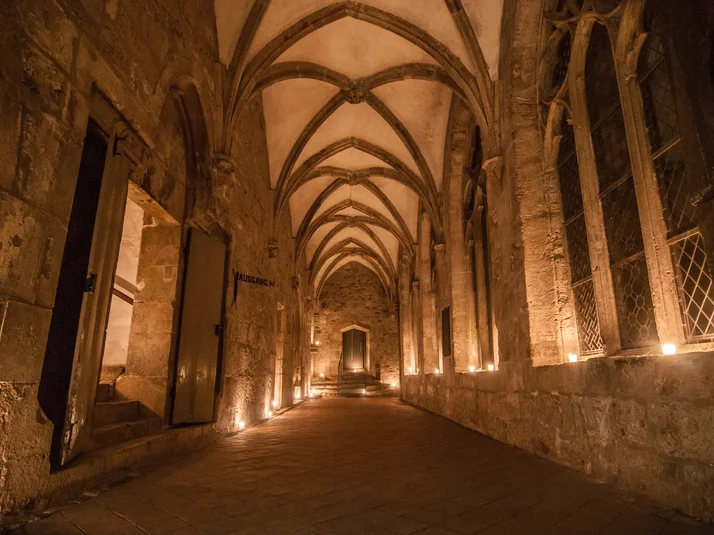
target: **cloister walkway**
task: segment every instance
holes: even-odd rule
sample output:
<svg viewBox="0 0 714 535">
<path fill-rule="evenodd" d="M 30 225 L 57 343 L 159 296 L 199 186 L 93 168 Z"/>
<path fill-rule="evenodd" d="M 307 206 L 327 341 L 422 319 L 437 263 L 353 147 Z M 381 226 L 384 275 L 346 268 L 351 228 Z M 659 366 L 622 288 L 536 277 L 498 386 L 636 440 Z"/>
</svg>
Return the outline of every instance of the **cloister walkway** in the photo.
<svg viewBox="0 0 714 535">
<path fill-rule="evenodd" d="M 596 534 L 695 534 L 714 533 L 714 528 L 657 508 L 563 467 L 474 433 L 442 418 L 408 406 L 395 399 L 326 399 L 309 401 L 275 419 L 181 459 L 24 528 L 25 534 L 99 535 L 118 534 L 341 533 L 371 533 Z"/>
</svg>

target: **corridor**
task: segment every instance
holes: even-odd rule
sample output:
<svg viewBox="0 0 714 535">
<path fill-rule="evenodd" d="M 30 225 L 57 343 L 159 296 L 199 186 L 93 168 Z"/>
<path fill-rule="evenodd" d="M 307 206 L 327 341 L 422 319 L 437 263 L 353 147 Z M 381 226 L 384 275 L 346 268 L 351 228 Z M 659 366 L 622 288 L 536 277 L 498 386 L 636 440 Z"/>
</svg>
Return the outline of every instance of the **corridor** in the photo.
<svg viewBox="0 0 714 535">
<path fill-rule="evenodd" d="M 356 399 L 313 399 L 274 419 L 82 502 L 17 531 L 13 535 L 203 534 L 258 533 L 367 533 L 428 534 L 448 533 L 671 534 L 714 534 L 714 529 L 677 514 L 662 510 L 592 480 L 581 474 L 472 432 L 447 420 L 409 406 L 394 398 Z"/>
</svg>

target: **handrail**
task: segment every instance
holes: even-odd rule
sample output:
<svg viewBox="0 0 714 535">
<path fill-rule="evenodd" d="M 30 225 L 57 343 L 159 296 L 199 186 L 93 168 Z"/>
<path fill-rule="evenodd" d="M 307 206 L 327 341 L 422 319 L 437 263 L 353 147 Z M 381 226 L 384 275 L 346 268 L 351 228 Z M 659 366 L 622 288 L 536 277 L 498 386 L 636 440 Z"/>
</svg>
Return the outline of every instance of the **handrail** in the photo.
<svg viewBox="0 0 714 535">
<path fill-rule="evenodd" d="M 338 372 L 337 391 L 339 395 L 341 388 L 342 370 L 343 356 L 343 352 L 340 352 L 340 356 L 338 364 Z"/>
</svg>

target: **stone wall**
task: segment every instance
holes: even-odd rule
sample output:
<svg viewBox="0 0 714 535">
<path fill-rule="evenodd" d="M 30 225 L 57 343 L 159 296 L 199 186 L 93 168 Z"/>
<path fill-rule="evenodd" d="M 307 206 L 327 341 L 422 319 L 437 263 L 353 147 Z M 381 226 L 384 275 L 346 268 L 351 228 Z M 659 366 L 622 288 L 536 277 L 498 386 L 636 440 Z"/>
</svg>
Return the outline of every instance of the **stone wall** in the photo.
<svg viewBox="0 0 714 535">
<path fill-rule="evenodd" d="M 228 158 L 233 164 L 211 167 L 222 141 L 222 115 L 215 25 L 212 1 L 178 0 L 169 4 L 156 0 L 0 0 L 0 40 L 4 58 L 0 65 L 0 525 L 80 493 L 87 485 L 102 484 L 152 458 L 198 446 L 217 433 L 235 431 L 238 417 L 249 424 L 263 417 L 271 400 L 275 361 L 278 302 L 286 312 L 285 346 L 299 348 L 285 353 L 283 375 L 288 384 L 293 383 L 293 362 L 304 365 L 305 353 L 297 341 L 303 334 L 299 289 L 293 288 L 293 245 L 287 216 L 277 238 L 280 252 L 272 259 L 269 254 L 272 203 L 261 101 L 256 99 L 243 114 Z M 49 327 L 92 95 L 101 92 L 149 148 L 152 162 L 144 176 L 134 176 L 135 186 L 179 224 L 169 243 L 176 260 L 171 268 L 171 280 L 181 281 L 180 251 L 190 226 L 198 227 L 229 243 L 228 282 L 233 270 L 277 281 L 273 289 L 241 283 L 233 306 L 233 284 L 227 284 L 225 322 L 216 424 L 204 426 L 190 438 L 167 430 L 160 446 L 129 449 L 108 459 L 81 455 L 73 467 L 50 474 L 49 453 L 53 426 L 40 408 L 37 397 Z M 168 308 L 167 317 L 173 324 L 173 334 L 163 325 L 150 325 L 161 330 L 169 357 L 161 361 L 163 395 L 157 398 L 157 407 L 169 396 L 173 372 L 178 317 L 176 301 L 181 289 L 179 281 L 166 303 L 150 304 Z M 172 116 L 173 99 L 180 98 L 186 106 L 185 116 Z M 191 152 L 184 145 L 187 127 L 194 137 Z M 167 410 L 163 426 L 169 426 Z"/>
<path fill-rule="evenodd" d="M 314 374 L 324 373 L 329 377 L 336 378 L 339 360 L 342 349 L 342 330 L 355 324 L 370 330 L 367 336 L 370 366 L 370 373 L 375 374 L 375 364 L 380 364 L 381 372 L 381 381 L 386 384 L 399 383 L 399 336 L 396 316 L 390 313 L 388 300 L 381 282 L 375 273 L 361 264 L 351 263 L 341 268 L 329 278 L 323 287 L 319 300 L 320 309 L 315 326 L 315 340 L 320 342 L 319 349 L 314 358 Z"/>
<path fill-rule="evenodd" d="M 691 354 L 671 357 L 633 357 L 593 359 L 577 363 L 538 367 L 527 364 L 503 365 L 499 371 L 489 372 L 406 377 L 403 390 L 404 399 L 480 432 L 661 502 L 687 513 L 709 520 L 714 519 L 714 436 L 711 432 L 714 421 L 714 354 Z"/>
</svg>

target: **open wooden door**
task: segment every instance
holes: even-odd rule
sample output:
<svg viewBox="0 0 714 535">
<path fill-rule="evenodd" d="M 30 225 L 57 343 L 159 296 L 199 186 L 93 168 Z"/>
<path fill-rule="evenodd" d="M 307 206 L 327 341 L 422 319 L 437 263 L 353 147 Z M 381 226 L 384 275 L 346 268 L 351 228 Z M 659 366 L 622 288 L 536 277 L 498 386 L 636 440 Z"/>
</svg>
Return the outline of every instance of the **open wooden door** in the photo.
<svg viewBox="0 0 714 535">
<path fill-rule="evenodd" d="M 184 286 L 176 377 L 172 418 L 173 424 L 209 422 L 213 420 L 216 381 L 221 330 L 225 263 L 227 251 L 226 245 L 198 230 L 191 229 L 189 237 L 188 256 Z"/>
<path fill-rule="evenodd" d="M 79 453 L 89 447 L 96 390 L 99 377 L 113 284 L 113 279 L 119 252 L 128 185 L 130 161 L 119 151 L 116 131 L 110 138 L 101 183 L 84 288 L 80 314 L 65 416 L 65 421 L 61 439 L 60 464 L 65 464 Z"/>
</svg>

